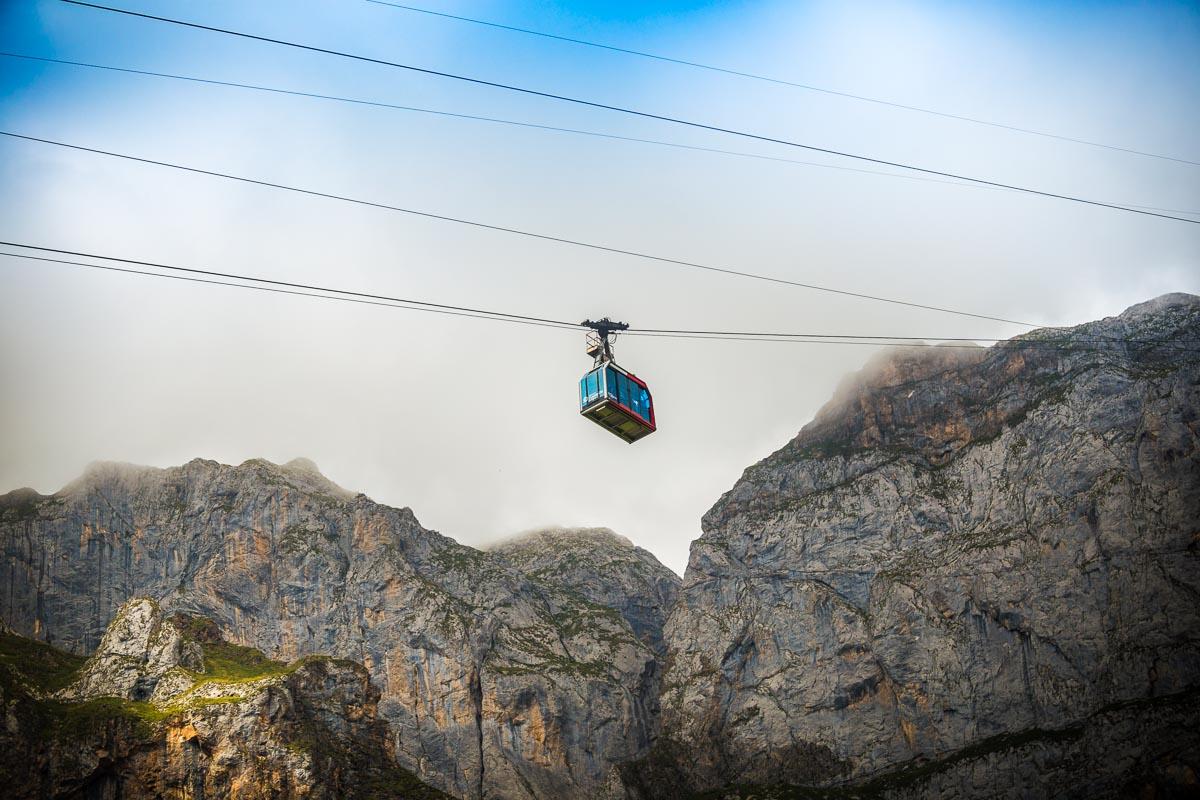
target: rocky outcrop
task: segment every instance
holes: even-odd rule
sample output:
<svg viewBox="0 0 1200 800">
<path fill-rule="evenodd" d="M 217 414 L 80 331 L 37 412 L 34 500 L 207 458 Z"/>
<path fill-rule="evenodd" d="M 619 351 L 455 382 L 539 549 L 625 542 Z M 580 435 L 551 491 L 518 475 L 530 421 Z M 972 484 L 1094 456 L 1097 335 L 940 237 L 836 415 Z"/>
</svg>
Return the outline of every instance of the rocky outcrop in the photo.
<svg viewBox="0 0 1200 800">
<path fill-rule="evenodd" d="M 1040 331 L 988 349 L 915 349 L 882 356 L 844 384 L 835 398 L 784 448 L 751 468 L 706 516 L 665 634 L 668 653 L 663 695 L 663 735 L 653 754 L 626 775 L 650 797 L 715 789 L 728 796 L 786 796 L 785 786 L 887 787 L 870 782 L 930 765 L 912 796 L 950 797 L 1114 795 L 1129 775 L 1194 783 L 1200 726 L 1193 694 L 1200 682 L 1200 298 L 1173 294 L 1100 322 L 1062 331 Z M 999 784 L 979 786 L 1035 752 L 1056 753 L 1041 768 L 1010 770 Z M 1160 775 L 1143 762 L 1153 748 L 1165 761 Z M 1151 700 L 1163 702 L 1154 713 L 1137 710 Z"/>
<path fill-rule="evenodd" d="M 667 615 L 674 603 L 680 579 L 649 552 L 632 544 L 629 540 L 606 528 L 553 528 L 528 533 L 492 548 L 491 553 L 531 578 L 576 593 L 591 602 L 611 608 L 619 613 L 643 642 L 660 655 L 663 647 L 662 634 Z"/>
<path fill-rule="evenodd" d="M 6 717 L 0 735 L 0 763 L 5 779 L 6 798 L 89 797 L 135 800 L 164 797 L 325 798 L 364 798 L 387 797 L 433 800 L 446 797 L 396 765 L 387 726 L 376 715 L 379 692 L 371 686 L 366 669 L 350 662 L 313 657 L 288 665 L 268 660 L 258 652 L 224 643 L 203 619 L 164 619 L 156 603 L 141 598 L 122 607 L 103 638 L 101 647 L 87 662 L 12 634 L 0 634 L 0 701 Z M 160 674 L 150 701 L 143 698 L 146 676 Z M 131 663 L 138 665 L 138 680 L 130 681 Z M 184 633 L 207 632 L 201 642 Z"/>
<path fill-rule="evenodd" d="M 91 697 L 118 697 L 130 700 L 146 700 L 157 695 L 170 695 L 188 680 L 182 676 L 185 670 L 203 671 L 204 667 L 200 647 L 196 642 L 186 640 L 179 628 L 169 620 L 164 620 L 156 603 L 145 597 L 130 602 L 121 608 L 103 636 L 97 650 L 84 666 L 79 677 L 59 695 L 66 699 L 85 699 Z M 158 692 L 159 684 L 164 684 L 163 692 Z"/>
<path fill-rule="evenodd" d="M 91 652 L 121 604 L 136 595 L 151 598 L 169 615 L 180 612 L 211 618 L 225 638 L 286 662 L 317 653 L 363 663 L 382 694 L 378 714 L 389 724 L 396 763 L 459 798 L 540 798 L 621 796 L 616 765 L 646 753 L 654 731 L 660 670 L 653 647 L 660 637 L 652 621 L 665 615 L 653 598 L 590 597 L 583 584 L 529 576 L 506 558 L 474 550 L 421 527 L 410 510 L 382 506 L 330 483 L 306 460 L 277 465 L 257 459 L 235 467 L 198 459 L 173 470 L 96 463 L 82 478 L 51 497 L 24 490 L 0 497 L 0 609 L 16 631 L 79 654 Z M 146 694 L 159 671 L 146 649 L 130 665 L 125 694 Z M 625 584 L 639 592 L 643 584 L 631 575 Z M 629 567 L 638 569 L 643 559 L 634 553 Z"/>
</svg>

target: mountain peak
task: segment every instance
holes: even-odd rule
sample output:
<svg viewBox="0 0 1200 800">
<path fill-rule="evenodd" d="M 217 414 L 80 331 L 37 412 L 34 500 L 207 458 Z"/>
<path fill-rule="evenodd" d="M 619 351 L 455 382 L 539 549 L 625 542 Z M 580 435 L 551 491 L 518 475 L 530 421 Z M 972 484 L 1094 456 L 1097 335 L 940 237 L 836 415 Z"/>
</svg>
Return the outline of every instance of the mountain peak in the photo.
<svg viewBox="0 0 1200 800">
<path fill-rule="evenodd" d="M 303 471 L 324 477 L 315 462 L 307 458 L 302 457 L 298 457 L 289 461 L 282 465 L 286 469 L 290 469 Z"/>
<path fill-rule="evenodd" d="M 523 532 L 496 544 L 490 549 L 498 551 L 532 547 L 608 546 L 632 551 L 635 547 L 629 539 L 616 533 L 607 527 L 566 527 L 552 526 Z"/>
<path fill-rule="evenodd" d="M 617 611 L 644 643 L 657 653 L 662 653 L 662 631 L 681 580 L 652 554 L 606 527 L 553 527 L 528 532 L 493 546 L 490 552 L 497 558 L 527 575 L 584 597 L 590 601 Z"/>
<path fill-rule="evenodd" d="M 1181 292 L 1164 294 L 1146 301 L 1135 304 L 1124 310 L 1118 317 L 1125 319 L 1130 319 L 1149 315 L 1158 314 L 1176 309 L 1193 308 L 1200 310 L 1200 296 Z"/>
<path fill-rule="evenodd" d="M 329 479 L 322 473 L 314 462 L 306 458 L 297 457 L 281 465 L 262 458 L 250 459 L 239 465 L 237 469 L 247 468 L 268 473 L 281 478 L 301 489 L 331 495 L 343 500 L 349 500 L 355 498 L 355 493 L 343 488 Z"/>
</svg>

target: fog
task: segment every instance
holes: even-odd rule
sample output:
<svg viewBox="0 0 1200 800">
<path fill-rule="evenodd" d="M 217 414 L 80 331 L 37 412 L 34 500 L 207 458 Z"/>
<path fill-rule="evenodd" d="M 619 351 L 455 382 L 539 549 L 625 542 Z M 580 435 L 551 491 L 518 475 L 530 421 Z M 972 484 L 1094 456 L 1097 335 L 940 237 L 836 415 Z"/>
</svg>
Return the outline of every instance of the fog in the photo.
<svg viewBox="0 0 1200 800">
<path fill-rule="evenodd" d="M 538 526 L 610 526 L 682 573 L 702 515 L 748 466 L 784 445 L 877 347 L 621 337 L 616 359 L 651 384 L 660 430 L 630 446 L 578 416 L 576 380 L 591 365 L 575 332 L 171 281 L 0 257 L 0 487 L 57 491 L 96 459 L 171 467 L 198 456 L 226 462 L 309 457 L 336 483 L 387 504 L 411 507 L 423 524 L 476 547 Z M 1067 325 L 1113 314 L 1166 291 L 1200 292 L 1200 226 L 1005 191 L 732 156 L 0 57 L 0 129 L 664 256 L 1040 324 Z M 608 315 L 639 327 L 1005 338 L 1026 328 L 714 274 L 0 137 L 0 239 L 574 321 Z M 1200 12 L 1191 4 L 669 2 L 661 4 L 429 1 L 429 7 L 1200 162 Z M 357 0 L 300 4 L 124 0 L 121 6 L 875 156 L 1105 201 L 1200 212 L 1200 166 L 1034 136 L 393 9 Z M 46 1 L 0 6 L 0 50 L 338 95 L 872 170 L 844 159 Z"/>
</svg>

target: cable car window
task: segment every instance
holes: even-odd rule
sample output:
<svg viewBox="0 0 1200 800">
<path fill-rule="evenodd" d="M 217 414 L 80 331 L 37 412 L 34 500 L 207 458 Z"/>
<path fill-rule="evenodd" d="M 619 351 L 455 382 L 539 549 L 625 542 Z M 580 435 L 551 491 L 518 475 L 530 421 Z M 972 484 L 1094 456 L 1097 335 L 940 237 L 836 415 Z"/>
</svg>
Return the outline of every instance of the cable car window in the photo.
<svg viewBox="0 0 1200 800">
<path fill-rule="evenodd" d="M 587 399 L 589 403 L 599 392 L 599 384 L 597 372 L 588 373 L 587 380 Z"/>
<path fill-rule="evenodd" d="M 648 391 L 644 388 L 639 387 L 639 396 L 640 406 L 639 413 L 649 422 L 652 418 L 651 407 L 651 400 Z"/>
<path fill-rule="evenodd" d="M 630 390 L 630 395 L 629 408 L 636 414 L 644 419 L 647 418 L 647 411 L 645 407 L 645 390 L 635 383 L 631 381 L 629 386 Z"/>
</svg>

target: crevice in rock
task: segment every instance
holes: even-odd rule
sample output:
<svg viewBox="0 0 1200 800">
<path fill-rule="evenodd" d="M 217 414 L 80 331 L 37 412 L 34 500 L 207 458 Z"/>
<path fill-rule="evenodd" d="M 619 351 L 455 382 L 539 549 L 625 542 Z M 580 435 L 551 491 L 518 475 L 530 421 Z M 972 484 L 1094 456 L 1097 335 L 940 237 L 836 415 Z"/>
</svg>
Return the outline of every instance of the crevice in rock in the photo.
<svg viewBox="0 0 1200 800">
<path fill-rule="evenodd" d="M 484 736 L 482 727 L 483 719 L 481 671 L 481 664 L 474 666 L 469 681 L 469 688 L 474 710 L 478 759 L 479 759 L 477 796 L 479 800 L 483 800 L 485 787 Z"/>
</svg>

